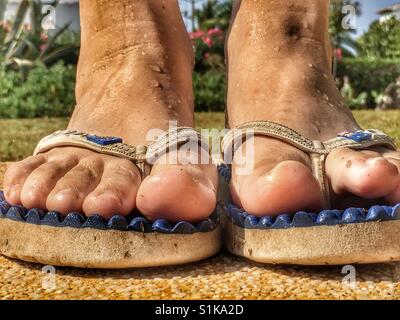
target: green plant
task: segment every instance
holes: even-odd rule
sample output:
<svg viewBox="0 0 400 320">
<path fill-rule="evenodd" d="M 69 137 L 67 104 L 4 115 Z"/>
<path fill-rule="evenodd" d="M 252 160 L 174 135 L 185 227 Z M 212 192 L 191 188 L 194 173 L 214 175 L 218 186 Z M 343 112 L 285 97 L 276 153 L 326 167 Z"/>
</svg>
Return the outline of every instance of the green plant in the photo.
<svg viewBox="0 0 400 320">
<path fill-rule="evenodd" d="M 56 117 L 69 116 L 75 104 L 74 90 L 76 69 L 73 65 L 65 65 L 60 62 L 49 67 L 47 67 L 40 63 L 35 64 L 27 74 L 18 70 L 7 70 L 4 63 L 0 63 L 0 118 L 31 118 L 48 116 L 49 117 Z"/>
<path fill-rule="evenodd" d="M 206 71 L 210 69 L 225 69 L 224 56 L 224 32 L 218 28 L 214 28 L 204 32 L 200 30 L 194 32 L 190 34 L 195 50 L 195 72 L 202 72 Z"/>
<path fill-rule="evenodd" d="M 7 3 L 7 0 L 0 0 L 0 21 L 3 21 L 4 19 Z"/>
<path fill-rule="evenodd" d="M 214 28 L 218 28 L 223 30 L 227 30 L 229 25 L 231 14 L 233 0 L 220 1 L 216 0 L 207 0 L 203 5 L 201 9 L 195 10 L 195 16 L 198 26 L 199 30 L 206 30 Z"/>
<path fill-rule="evenodd" d="M 368 95 L 366 92 L 361 92 L 360 94 L 356 95 L 352 86 L 350 82 L 350 78 L 346 75 L 345 77 L 344 75 L 344 83 L 341 89 L 341 93 L 345 100 L 347 105 L 352 109 L 357 109 L 365 107 L 366 102 Z"/>
<path fill-rule="evenodd" d="M 56 40 L 56 44 L 59 45 L 63 46 L 64 45 L 73 45 L 76 47 L 80 47 L 80 33 L 78 32 L 72 31 L 68 29 L 59 36 Z"/>
<path fill-rule="evenodd" d="M 349 84 L 345 84 L 341 90 L 341 93 L 344 98 L 347 105 L 352 109 L 359 109 L 364 108 L 368 97 L 368 95 L 366 92 L 362 92 L 356 96 L 353 89 L 351 85 L 348 83 Z"/>
<path fill-rule="evenodd" d="M 370 26 L 368 31 L 364 35 L 360 37 L 359 41 L 360 55 L 366 56 L 370 58 L 377 58 L 400 59 L 400 21 L 394 17 L 387 20 L 382 22 L 378 21 L 373 22 Z"/>
<path fill-rule="evenodd" d="M 203 73 L 195 72 L 193 78 L 193 82 L 195 97 L 195 101 L 196 111 L 223 111 L 225 106 L 226 84 L 226 80 L 225 73 L 220 70 L 210 70 Z"/>
<path fill-rule="evenodd" d="M 384 93 L 382 92 L 380 92 L 376 90 L 372 90 L 370 94 L 371 94 L 371 96 L 374 100 L 375 105 L 378 106 L 383 102 L 384 97 Z"/>
<path fill-rule="evenodd" d="M 354 96 L 357 96 L 364 92 L 368 94 L 366 103 L 368 107 L 373 107 L 376 105 L 375 98 L 372 94 L 373 91 L 379 92 L 383 92 L 390 83 L 394 82 L 396 78 L 400 75 L 400 59 L 372 59 L 365 57 L 360 57 L 358 58 L 344 58 L 342 62 L 339 63 L 337 76 L 341 79 L 346 76 L 348 76 L 351 82 L 354 92 Z"/>
<path fill-rule="evenodd" d="M 32 67 L 39 61 L 46 65 L 51 65 L 61 60 L 70 61 L 77 57 L 78 48 L 76 44 L 61 44 L 57 41 L 66 31 L 69 25 L 67 25 L 53 32 L 49 32 L 43 28 L 42 22 L 47 13 L 42 13 L 43 5 L 41 1 L 35 0 L 22 0 L 12 21 L 3 22 L 0 26 L 0 54 L 4 56 L 4 63 L 10 67 Z M 0 11 L 0 17 L 4 17 L 7 0 L 1 0 Z M 24 20 L 30 12 L 31 25 L 25 25 Z M 58 5 L 58 0 L 47 3 L 54 7 Z"/>
</svg>

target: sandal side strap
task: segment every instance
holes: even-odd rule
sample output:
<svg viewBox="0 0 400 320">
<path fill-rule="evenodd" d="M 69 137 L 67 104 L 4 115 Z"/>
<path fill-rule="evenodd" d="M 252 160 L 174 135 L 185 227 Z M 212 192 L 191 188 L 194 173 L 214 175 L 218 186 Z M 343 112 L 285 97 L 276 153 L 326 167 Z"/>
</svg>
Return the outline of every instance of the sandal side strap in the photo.
<svg viewBox="0 0 400 320">
<path fill-rule="evenodd" d="M 306 138 L 294 130 L 277 123 L 269 121 L 255 121 L 251 122 L 247 122 L 240 126 L 229 131 L 222 140 L 222 149 L 224 153 L 234 147 L 233 153 L 242 144 L 242 140 L 250 135 L 261 135 L 279 139 L 288 143 L 307 153 L 325 153 L 325 151 L 315 148 L 312 140 Z"/>
</svg>

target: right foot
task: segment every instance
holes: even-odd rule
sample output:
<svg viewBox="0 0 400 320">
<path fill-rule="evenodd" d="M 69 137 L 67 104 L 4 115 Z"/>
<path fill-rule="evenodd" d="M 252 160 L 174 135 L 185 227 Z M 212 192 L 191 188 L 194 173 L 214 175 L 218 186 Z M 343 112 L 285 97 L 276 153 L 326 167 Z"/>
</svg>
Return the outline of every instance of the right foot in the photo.
<svg viewBox="0 0 400 320">
<path fill-rule="evenodd" d="M 164 4 L 159 1 L 123 0 L 115 2 L 92 1 L 81 1 L 82 29 L 82 45 L 76 86 L 77 104 L 68 128 L 97 135 L 122 137 L 125 143 L 133 145 L 146 144 L 146 133 L 153 128 L 167 130 L 170 121 L 177 121 L 178 125 L 193 127 L 193 104 L 191 78 L 193 53 L 190 41 L 186 34 L 177 3 L 173 1 Z M 99 214 L 106 218 L 116 214 L 127 215 L 136 207 L 151 220 L 162 218 L 172 221 L 186 220 L 195 222 L 207 218 L 216 206 L 217 173 L 214 165 L 155 164 L 149 177 L 142 181 L 137 167 L 129 161 L 79 148 L 69 147 L 54 149 L 46 153 L 31 157 L 11 166 L 5 174 L 5 199 L 11 204 L 60 212 L 64 215 L 72 211 L 82 212 L 88 216 Z"/>
<path fill-rule="evenodd" d="M 269 120 L 290 127 L 309 139 L 324 141 L 334 138 L 340 132 L 357 130 L 359 127 L 337 89 L 330 71 L 330 42 L 328 32 L 328 0 L 306 0 L 302 1 L 288 0 L 275 1 L 249 0 L 237 0 L 235 13 L 227 46 L 229 70 L 228 117 L 230 127 L 235 128 L 248 121 Z M 239 175 L 237 170 L 241 167 L 234 156 L 231 189 L 235 204 L 255 215 L 276 215 L 304 210 L 317 212 L 325 207 L 324 198 L 318 182 L 312 174 L 310 156 L 281 140 L 261 136 L 257 136 L 243 143 L 237 154 L 250 143 L 254 145 L 254 171 L 249 175 Z M 395 204 L 400 202 L 400 153 L 381 147 L 375 147 L 368 150 L 357 151 L 346 148 L 337 149 L 327 157 L 326 170 L 333 192 L 333 208 L 345 208 L 351 206 L 369 206 L 375 203 Z"/>
</svg>

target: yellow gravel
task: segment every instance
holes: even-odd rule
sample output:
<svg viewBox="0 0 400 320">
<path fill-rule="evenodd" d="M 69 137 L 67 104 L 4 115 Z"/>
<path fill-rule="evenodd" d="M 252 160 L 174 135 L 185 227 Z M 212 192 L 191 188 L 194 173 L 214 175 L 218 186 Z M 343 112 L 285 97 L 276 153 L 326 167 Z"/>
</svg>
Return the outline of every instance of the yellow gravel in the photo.
<svg viewBox="0 0 400 320">
<path fill-rule="evenodd" d="M 309 267 L 260 265 L 223 252 L 215 257 L 196 263 L 182 266 L 128 270 L 90 270 L 67 268 L 56 268 L 55 278 L 51 278 L 42 271 L 43 265 L 21 262 L 0 256 L 0 299 L 400 299 L 400 263 L 356 266 L 356 282 L 354 286 L 343 281 L 342 267 Z M 5 166 L 0 164 L 0 187 L 2 183 L 1 177 Z"/>
</svg>

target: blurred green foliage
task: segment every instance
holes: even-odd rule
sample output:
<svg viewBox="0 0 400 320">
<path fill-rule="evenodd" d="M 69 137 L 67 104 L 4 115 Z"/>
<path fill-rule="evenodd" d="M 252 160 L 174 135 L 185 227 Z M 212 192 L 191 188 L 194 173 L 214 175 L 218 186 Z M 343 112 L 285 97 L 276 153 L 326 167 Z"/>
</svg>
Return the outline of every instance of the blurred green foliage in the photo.
<svg viewBox="0 0 400 320">
<path fill-rule="evenodd" d="M 400 21 L 394 17 L 391 18 L 383 22 L 377 21 L 373 22 L 366 33 L 358 39 L 359 47 L 359 52 L 361 56 L 378 59 L 400 59 Z"/>
<path fill-rule="evenodd" d="M 377 97 L 384 92 L 385 88 L 397 78 L 400 74 L 400 59 L 373 59 L 366 57 L 361 57 L 357 58 L 344 58 L 342 62 L 338 66 L 338 76 L 341 80 L 345 76 L 349 77 L 351 85 L 354 91 L 353 94 L 356 97 L 363 93 L 367 93 L 366 105 L 369 107 L 374 107 L 377 101 Z"/>
<path fill-rule="evenodd" d="M 0 118 L 31 118 L 47 116 L 52 117 L 69 116 L 71 113 L 75 104 L 74 92 L 76 67 L 72 65 L 64 65 L 61 61 L 49 67 L 37 62 L 28 73 L 24 73 L 18 70 L 8 70 L 4 63 L 0 62 Z"/>
<path fill-rule="evenodd" d="M 215 71 L 211 70 L 203 73 L 194 73 L 193 77 L 193 81 L 195 100 L 196 111 L 223 111 L 225 106 L 226 88 L 226 80 L 225 73 L 219 71 Z"/>
<path fill-rule="evenodd" d="M 23 0 L 13 21 L 0 24 L 0 118 L 7 118 L 53 116 L 69 116 L 75 103 L 74 93 L 76 66 L 80 40 L 79 35 L 68 30 L 67 26 L 49 34 L 41 27 L 41 1 Z M 337 74 L 340 79 L 347 75 L 350 80 L 349 86 L 344 94 L 349 105 L 354 108 L 365 106 L 374 107 L 385 89 L 400 73 L 400 22 L 392 18 L 383 24 L 378 22 L 373 23 L 367 33 L 356 42 L 352 37 L 353 29 L 343 29 L 343 17 L 342 6 L 347 5 L 354 5 L 356 15 L 360 15 L 361 7 L 357 1 L 349 0 L 332 0 L 331 5 L 329 29 L 334 47 L 342 49 L 345 58 L 338 63 Z M 195 50 L 195 71 L 193 77 L 196 111 L 223 111 L 225 107 L 227 81 L 225 63 L 224 46 L 231 13 L 232 0 L 224 1 L 209 0 L 200 8 L 195 11 L 195 16 L 199 29 L 190 34 Z M 28 8 L 32 8 L 31 13 L 32 26 L 28 26 L 23 23 L 23 19 L 28 13 Z M 7 0 L 0 0 L 0 21 L 4 13 Z M 358 52 L 359 57 L 349 58 Z"/>
<path fill-rule="evenodd" d="M 207 0 L 200 9 L 195 10 L 195 17 L 199 30 L 208 30 L 214 28 L 218 28 L 222 30 L 227 30 L 229 25 L 232 10 L 233 2 L 232 0 L 221 1 L 215 0 Z"/>
</svg>

